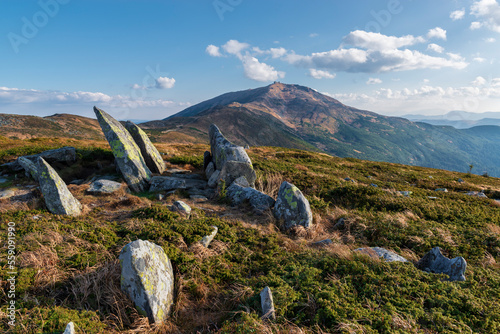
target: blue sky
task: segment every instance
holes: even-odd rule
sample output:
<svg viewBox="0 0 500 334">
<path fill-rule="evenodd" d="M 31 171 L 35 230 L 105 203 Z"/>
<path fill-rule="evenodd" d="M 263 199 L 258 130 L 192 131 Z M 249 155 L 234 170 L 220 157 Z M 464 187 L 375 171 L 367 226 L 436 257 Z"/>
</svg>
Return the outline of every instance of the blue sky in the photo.
<svg viewBox="0 0 500 334">
<path fill-rule="evenodd" d="M 120 119 L 161 119 L 194 104 L 223 93 L 268 85 L 274 81 L 304 85 L 336 98 L 348 105 L 389 115 L 401 115 L 411 113 L 440 114 L 453 110 L 464 110 L 474 112 L 499 111 L 500 91 L 500 4 L 495 0 L 457 0 L 311 1 L 210 0 L 206 1 L 60 0 L 23 1 L 3 0 L 0 5 L 0 113 L 29 114 L 43 116 L 61 112 L 92 116 L 92 106 L 97 105 Z"/>
</svg>

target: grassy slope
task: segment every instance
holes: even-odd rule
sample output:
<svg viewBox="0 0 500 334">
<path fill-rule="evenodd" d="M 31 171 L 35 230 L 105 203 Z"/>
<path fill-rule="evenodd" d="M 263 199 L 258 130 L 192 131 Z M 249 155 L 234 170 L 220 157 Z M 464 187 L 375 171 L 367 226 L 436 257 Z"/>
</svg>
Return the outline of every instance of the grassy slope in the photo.
<svg viewBox="0 0 500 334">
<path fill-rule="evenodd" d="M 370 333 L 495 333 L 500 331 L 500 269 L 496 262 L 500 260 L 500 207 L 492 200 L 465 196 L 463 191 L 484 189 L 490 198 L 500 198 L 500 180 L 425 168 L 331 157 L 323 154 L 280 148 L 255 147 L 249 153 L 259 176 L 258 186 L 274 195 L 282 180 L 290 181 L 302 189 L 311 202 L 316 227 L 308 231 L 298 229 L 290 234 L 281 232 L 271 215 L 255 216 L 247 209 L 231 208 L 220 202 L 194 203 L 180 194 L 169 197 L 167 203 L 123 192 L 117 195 L 96 197 L 84 194 L 88 185 L 70 186 L 70 190 L 86 205 L 88 213 L 78 219 L 51 215 L 44 208 L 42 200 L 35 198 L 24 204 L 0 200 L 0 239 L 6 240 L 6 222 L 15 221 L 20 265 L 17 289 L 18 327 L 14 330 L 9 329 L 3 312 L 0 330 L 12 333 L 61 333 L 67 322 L 74 321 L 81 333 L 128 333 L 197 332 L 245 333 L 290 332 L 298 327 L 307 332 Z M 174 311 L 168 322 L 153 328 L 138 314 L 119 288 L 118 253 L 125 244 L 138 238 L 147 239 L 163 246 L 173 263 L 177 285 Z M 444 276 L 420 272 L 411 264 L 388 264 L 351 252 L 361 246 L 379 246 L 391 249 L 415 262 L 433 247 L 438 245 L 449 257 L 462 256 L 467 260 L 466 282 L 446 282 Z M 105 147 L 104 143 L 70 142 L 81 149 L 77 167 L 59 166 L 59 171 L 68 179 L 75 170 L 91 169 L 99 173 L 98 166 L 107 166 L 113 162 L 109 151 L 91 147 Z M 160 152 L 168 153 L 168 161 L 199 172 L 205 145 L 159 145 Z M 278 317 L 276 323 L 261 322 L 259 292 L 267 285 L 272 289 Z M 16 141 L 4 139 L 0 158 L 43 149 L 31 141 Z M 166 205 L 179 197 L 195 208 L 192 220 L 183 219 L 168 210 Z M 208 250 L 198 248 L 195 243 L 210 230 L 211 225 L 219 226 L 219 233 Z M 321 249 L 311 246 L 312 242 L 328 237 L 334 241 L 334 245 Z M 0 265 L 5 269 L 6 248 L 3 243 L 0 252 Z M 399 190 L 414 191 L 411 197 L 397 196 Z M 0 311 L 5 312 L 6 296 L 2 294 Z M 450 193 L 435 193 L 437 187 L 447 187 Z M 346 220 L 341 228 L 333 227 L 340 217 Z M 18 184 L 31 184 L 19 174 Z M 355 179 L 356 183 L 343 181 L 346 176 Z M 52 144 L 59 147 L 67 143 L 61 140 Z M 455 182 L 460 176 L 466 183 Z M 7 286 L 4 275 L 1 286 Z"/>
</svg>

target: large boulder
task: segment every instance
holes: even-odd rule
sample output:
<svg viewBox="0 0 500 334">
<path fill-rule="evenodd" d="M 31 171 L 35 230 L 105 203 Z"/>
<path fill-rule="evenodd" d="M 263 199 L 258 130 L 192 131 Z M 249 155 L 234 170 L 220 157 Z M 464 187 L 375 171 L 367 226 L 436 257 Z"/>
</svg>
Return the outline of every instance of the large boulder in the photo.
<svg viewBox="0 0 500 334">
<path fill-rule="evenodd" d="M 19 157 L 17 160 L 18 162 L 23 168 L 27 177 L 30 177 L 37 181 L 38 181 L 38 171 L 36 165 L 31 160 L 26 158 L 27 157 Z"/>
<path fill-rule="evenodd" d="M 227 187 L 237 179 L 243 176 L 247 180 L 251 187 L 255 187 L 256 174 L 251 164 L 245 162 L 233 161 L 226 161 L 221 170 L 218 178 L 218 182 L 224 182 Z"/>
<path fill-rule="evenodd" d="M 276 218 L 283 221 L 285 229 L 300 225 L 306 228 L 311 227 L 313 221 L 312 212 L 308 201 L 299 189 L 291 183 L 284 181 L 280 187 L 275 205 L 273 211 Z"/>
<path fill-rule="evenodd" d="M 359 248 L 354 250 L 365 254 L 373 258 L 381 258 L 385 260 L 387 262 L 409 262 L 405 258 L 393 252 L 380 247 L 368 247 L 364 248 Z"/>
<path fill-rule="evenodd" d="M 109 143 L 119 169 L 128 185 L 134 192 L 140 192 L 148 190 L 151 173 L 144 160 L 139 148 L 130 134 L 121 124 L 108 114 L 102 110 L 94 107 L 94 112 L 106 138 Z"/>
<path fill-rule="evenodd" d="M 119 257 L 121 265 L 121 288 L 129 297 L 134 303 L 139 312 L 143 315 L 148 317 L 151 323 L 160 322 L 166 318 L 170 311 L 173 304 L 174 296 L 174 277 L 172 265 L 163 248 L 148 241 L 136 240 L 126 245 L 122 250 Z"/>
<path fill-rule="evenodd" d="M 244 202 L 248 201 L 254 210 L 258 213 L 262 213 L 267 210 L 273 207 L 276 201 L 271 197 L 253 188 L 249 187 L 245 187 L 241 186 L 235 182 L 227 188 L 226 196 L 230 199 L 232 205 L 239 205 Z"/>
<path fill-rule="evenodd" d="M 82 205 L 71 193 L 64 182 L 53 168 L 41 157 L 39 157 L 37 162 L 38 178 L 40 184 L 40 188 L 44 198 L 46 205 L 50 212 L 55 214 L 75 216 L 81 214 Z"/>
<path fill-rule="evenodd" d="M 419 261 L 416 265 L 417 268 L 424 271 L 435 273 L 443 273 L 449 276 L 449 281 L 465 281 L 465 272 L 467 263 L 463 257 L 458 257 L 451 259 L 446 258 L 441 252 L 440 247 L 435 247 L 426 254 Z"/>
<path fill-rule="evenodd" d="M 67 163 L 76 161 L 76 149 L 73 147 L 61 147 L 63 148 L 49 150 L 42 152 L 38 154 L 23 156 L 23 158 L 27 159 L 34 163 L 38 162 L 37 161 L 38 157 L 42 157 L 46 161 L 51 163 L 54 162 L 67 162 Z M 20 171 L 24 168 L 20 163 L 19 158 L 15 160 L 15 161 L 1 165 L 11 169 L 15 171 Z"/>
<path fill-rule="evenodd" d="M 135 124 L 129 121 L 125 122 L 125 127 L 129 132 L 132 136 L 134 140 L 139 147 L 143 157 L 147 165 L 152 172 L 162 174 L 165 170 L 165 164 L 161 155 L 157 149 L 152 143 L 146 133 L 139 127 Z"/>
</svg>

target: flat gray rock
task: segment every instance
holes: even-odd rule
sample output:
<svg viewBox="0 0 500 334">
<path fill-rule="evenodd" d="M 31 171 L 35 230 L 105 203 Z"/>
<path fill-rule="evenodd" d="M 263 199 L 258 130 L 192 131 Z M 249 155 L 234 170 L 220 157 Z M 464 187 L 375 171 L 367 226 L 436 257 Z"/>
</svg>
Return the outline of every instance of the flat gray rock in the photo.
<svg viewBox="0 0 500 334">
<path fill-rule="evenodd" d="M 463 257 L 458 257 L 451 259 L 449 259 L 442 255 L 441 251 L 439 247 L 435 247 L 422 257 L 416 265 L 417 268 L 424 271 L 434 273 L 443 273 L 449 276 L 449 281 L 465 281 L 465 272 L 467 264 Z"/>
<path fill-rule="evenodd" d="M 151 178 L 151 183 L 149 191 L 151 192 L 162 191 L 168 191 L 178 189 L 186 189 L 186 180 L 174 177 L 164 176 L 155 176 Z"/>
<path fill-rule="evenodd" d="M 218 231 L 218 227 L 214 226 L 212 226 L 213 230 L 211 234 L 204 237 L 202 239 L 200 242 L 200 244 L 207 248 L 212 241 L 216 235 Z"/>
<path fill-rule="evenodd" d="M 299 189 L 292 184 L 285 181 L 281 184 L 273 211 L 275 217 L 279 220 L 283 220 L 284 222 L 285 229 L 300 225 L 306 228 L 311 227 L 313 222 L 312 212 L 308 201 Z"/>
<path fill-rule="evenodd" d="M 146 164 L 139 148 L 130 134 L 121 124 L 108 114 L 102 110 L 94 107 L 94 111 L 105 136 L 111 147 L 117 165 L 125 180 L 132 191 L 139 192 L 148 190 L 149 184 L 151 177 L 151 172 Z"/>
<path fill-rule="evenodd" d="M 105 179 L 101 179 L 93 182 L 91 184 L 87 190 L 87 192 L 91 193 L 100 194 L 109 194 L 117 191 L 121 189 L 122 185 L 121 183 Z"/>
<path fill-rule="evenodd" d="M 41 157 L 39 157 L 37 167 L 41 192 L 42 192 L 46 205 L 50 212 L 55 214 L 75 216 L 80 215 L 82 207 L 81 204 L 71 193 L 64 182 L 53 168 Z"/>
<path fill-rule="evenodd" d="M 381 258 L 383 259 L 387 262 L 408 262 L 408 260 L 401 256 L 391 251 L 378 247 L 367 247 L 365 248 L 359 248 L 354 250 L 365 254 L 373 258 Z"/>
<path fill-rule="evenodd" d="M 273 298 L 272 293 L 269 287 L 266 286 L 260 293 L 261 301 L 262 314 L 263 314 L 261 318 L 264 319 L 269 319 L 274 320 L 276 319 Z"/>
<path fill-rule="evenodd" d="M 76 161 L 76 148 L 67 146 L 58 149 L 48 150 L 37 154 L 25 156 L 22 157 L 30 160 L 36 164 L 38 157 L 42 157 L 45 161 L 50 162 L 72 162 Z M 7 163 L 2 165 L 10 168 L 15 171 L 19 171 L 23 169 L 17 158 L 14 162 Z"/>
<path fill-rule="evenodd" d="M 243 187 L 233 182 L 233 184 L 227 188 L 226 196 L 230 199 L 232 205 L 239 205 L 247 201 L 249 202 L 252 207 L 257 213 L 261 213 L 271 208 L 275 205 L 275 200 L 269 196 L 253 188 L 249 187 Z"/>
<path fill-rule="evenodd" d="M 31 160 L 24 157 L 19 157 L 17 160 L 21 166 L 22 166 L 25 171 L 25 175 L 32 178 L 37 181 L 38 181 L 38 171 L 36 165 Z"/>
<path fill-rule="evenodd" d="M 138 311 L 143 315 L 148 317 L 151 323 L 160 322 L 166 318 L 170 312 L 173 304 L 174 296 L 174 277 L 172 265 L 169 259 L 161 247 L 148 241 L 136 240 L 126 245 L 122 250 L 119 257 L 121 266 L 121 288 L 129 297 L 134 303 Z"/>
<path fill-rule="evenodd" d="M 157 173 L 162 174 L 165 170 L 165 164 L 163 159 L 161 155 L 157 149 L 153 144 L 147 135 L 142 129 L 132 122 L 128 121 L 125 123 L 125 127 L 129 132 L 132 136 L 135 142 L 138 146 L 145 161 L 147 166 L 153 173 Z"/>
</svg>

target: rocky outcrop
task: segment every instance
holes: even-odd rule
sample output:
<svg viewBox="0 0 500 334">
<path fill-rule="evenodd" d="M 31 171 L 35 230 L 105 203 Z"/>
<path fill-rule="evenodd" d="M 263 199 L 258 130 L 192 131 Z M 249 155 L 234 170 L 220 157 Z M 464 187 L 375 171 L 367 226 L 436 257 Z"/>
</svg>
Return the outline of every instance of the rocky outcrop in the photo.
<svg viewBox="0 0 500 334">
<path fill-rule="evenodd" d="M 200 240 L 200 244 L 207 248 L 212 241 L 216 235 L 218 231 L 218 227 L 216 226 L 212 226 L 213 230 L 211 234 L 203 237 L 201 241 Z"/>
<path fill-rule="evenodd" d="M 38 181 L 38 171 L 36 166 L 34 162 L 29 159 L 24 157 L 19 157 L 17 160 L 18 162 L 23 168 L 27 177 L 30 177 L 37 181 Z"/>
<path fill-rule="evenodd" d="M 275 200 L 269 196 L 253 188 L 249 187 L 243 187 L 235 182 L 227 188 L 226 196 L 230 199 L 232 205 L 240 205 L 245 202 L 248 202 L 254 210 L 258 213 L 262 213 L 267 210 L 273 207 L 275 203 Z"/>
<path fill-rule="evenodd" d="M 142 129 L 132 122 L 128 121 L 125 123 L 125 127 L 129 132 L 140 149 L 140 150 L 148 168 L 154 173 L 162 174 L 165 170 L 165 164 L 161 155 L 157 149 L 152 143 L 147 135 Z"/>
<path fill-rule="evenodd" d="M 381 258 L 385 260 L 387 262 L 409 262 L 405 258 L 391 251 L 378 247 L 368 247 L 364 248 L 359 248 L 354 250 L 365 254 L 373 258 Z"/>
<path fill-rule="evenodd" d="M 94 112 L 106 138 L 110 145 L 118 167 L 128 185 L 132 191 L 139 192 L 148 190 L 151 173 L 144 160 L 139 148 L 130 134 L 122 125 L 108 114 L 102 110 L 94 107 Z"/>
<path fill-rule="evenodd" d="M 40 187 L 42 193 L 47 207 L 49 211 L 55 214 L 75 216 L 81 214 L 82 207 L 80 203 L 71 193 L 64 182 L 53 168 L 40 156 L 37 163 L 38 176 Z"/>
<path fill-rule="evenodd" d="M 148 317 L 151 323 L 159 322 L 165 319 L 170 312 L 174 298 L 174 278 L 173 269 L 170 260 L 165 253 L 162 247 L 148 241 L 136 240 L 126 245 L 122 250 L 119 257 L 121 265 L 121 288 L 129 297 L 134 303 L 139 312 L 143 315 Z"/>
<path fill-rule="evenodd" d="M 211 148 L 211 158 L 216 170 L 221 171 L 221 175 L 219 176 L 219 180 L 223 180 L 228 187 L 236 178 L 244 175 L 253 188 L 256 179 L 256 175 L 252 165 L 251 161 L 243 147 L 235 145 L 228 141 L 222 134 L 216 125 L 212 124 L 209 130 L 209 136 Z M 232 162 L 227 167 L 226 166 L 227 162 Z"/>
<path fill-rule="evenodd" d="M 261 318 L 264 319 L 268 319 L 275 320 L 276 316 L 275 315 L 275 311 L 272 293 L 269 287 L 266 286 L 260 293 L 261 301 L 262 314 L 263 314 Z"/>
<path fill-rule="evenodd" d="M 417 268 L 424 271 L 434 273 L 443 273 L 449 276 L 449 281 L 465 281 L 465 272 L 467 264 L 463 257 L 458 257 L 451 259 L 449 259 L 442 255 L 441 251 L 439 247 L 435 247 L 422 257 L 416 265 Z"/>
<path fill-rule="evenodd" d="M 34 163 L 38 162 L 37 161 L 38 157 L 42 157 L 46 161 L 50 163 L 55 162 L 66 162 L 68 163 L 76 161 L 76 149 L 73 147 L 62 147 L 62 148 L 50 150 L 45 151 L 38 154 L 33 155 L 23 156 L 23 158 L 27 159 Z M 15 171 L 19 171 L 23 169 L 22 165 L 20 163 L 18 157 L 15 161 L 1 165 L 11 169 Z"/>
<path fill-rule="evenodd" d="M 276 218 L 283 221 L 285 229 L 288 229 L 294 226 L 302 226 L 306 228 L 311 227 L 313 222 L 312 212 L 308 201 L 299 189 L 291 183 L 284 181 L 280 187 L 275 205 L 273 211 Z"/>
<path fill-rule="evenodd" d="M 117 191 L 121 189 L 122 185 L 121 183 L 105 179 L 101 179 L 93 182 L 91 184 L 87 190 L 87 192 L 97 194 L 109 194 Z"/>
</svg>

